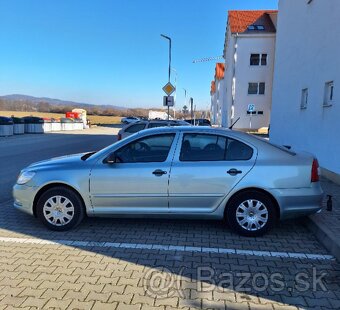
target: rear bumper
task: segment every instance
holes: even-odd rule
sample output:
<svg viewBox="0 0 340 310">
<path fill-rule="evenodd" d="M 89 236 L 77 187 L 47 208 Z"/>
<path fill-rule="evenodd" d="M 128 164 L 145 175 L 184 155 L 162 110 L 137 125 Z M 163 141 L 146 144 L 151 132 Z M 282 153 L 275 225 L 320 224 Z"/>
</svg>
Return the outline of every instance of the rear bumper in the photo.
<svg viewBox="0 0 340 310">
<path fill-rule="evenodd" d="M 274 196 L 277 200 L 279 204 L 280 208 L 280 218 L 283 219 L 295 218 L 296 217 L 305 216 L 316 213 L 321 210 L 323 197 L 324 195 L 320 184 L 321 183 L 317 182 L 312 184 L 312 186 L 307 188 L 289 189 L 275 189 L 271 191 Z"/>
</svg>

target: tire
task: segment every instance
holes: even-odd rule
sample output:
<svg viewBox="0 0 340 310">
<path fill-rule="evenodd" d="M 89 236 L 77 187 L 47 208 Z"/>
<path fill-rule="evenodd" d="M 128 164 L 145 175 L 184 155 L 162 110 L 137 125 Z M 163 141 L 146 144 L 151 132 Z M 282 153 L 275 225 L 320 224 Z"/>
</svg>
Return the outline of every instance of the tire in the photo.
<svg viewBox="0 0 340 310">
<path fill-rule="evenodd" d="M 235 195 L 229 202 L 226 209 L 226 219 L 229 224 L 231 229 L 241 235 L 251 237 L 256 237 L 261 236 L 271 229 L 277 218 L 277 214 L 275 206 L 271 198 L 267 195 L 261 192 L 253 191 L 247 191 Z"/>
<path fill-rule="evenodd" d="M 84 217 L 85 213 L 84 209 L 84 205 L 80 197 L 77 193 L 72 190 L 61 186 L 57 186 L 59 187 L 54 187 L 47 190 L 42 194 L 37 203 L 37 216 L 42 222 L 45 226 L 51 230 L 58 231 L 65 231 L 77 226 L 81 222 Z"/>
</svg>

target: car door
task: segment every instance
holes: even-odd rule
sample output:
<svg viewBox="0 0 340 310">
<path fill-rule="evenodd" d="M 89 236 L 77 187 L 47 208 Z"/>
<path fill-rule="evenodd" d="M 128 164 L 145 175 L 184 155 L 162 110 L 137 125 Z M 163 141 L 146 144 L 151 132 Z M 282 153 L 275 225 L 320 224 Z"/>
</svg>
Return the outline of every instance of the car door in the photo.
<svg viewBox="0 0 340 310">
<path fill-rule="evenodd" d="M 184 132 L 179 138 L 178 146 L 171 169 L 171 176 L 169 182 L 169 207 L 171 213 L 200 213 L 213 212 L 220 204 L 224 198 L 235 185 L 248 173 L 255 163 L 256 154 L 256 150 L 242 142 L 222 135 L 208 133 Z"/>
<path fill-rule="evenodd" d="M 142 137 L 126 144 L 96 163 L 95 167 L 92 169 L 90 179 L 90 189 L 91 197 L 94 213 L 99 214 L 118 214 L 125 213 L 129 214 L 168 213 L 168 181 L 170 172 L 170 168 L 176 144 L 177 137 L 175 133 L 165 133 Z"/>
</svg>

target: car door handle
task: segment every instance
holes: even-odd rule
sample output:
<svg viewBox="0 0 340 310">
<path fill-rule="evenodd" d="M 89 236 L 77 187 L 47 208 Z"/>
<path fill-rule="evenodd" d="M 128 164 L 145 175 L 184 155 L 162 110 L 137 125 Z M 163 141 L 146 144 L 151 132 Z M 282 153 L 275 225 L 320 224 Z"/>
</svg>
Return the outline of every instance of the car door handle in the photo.
<svg viewBox="0 0 340 310">
<path fill-rule="evenodd" d="M 164 171 L 160 169 L 156 169 L 156 170 L 152 172 L 153 174 L 157 176 L 161 176 L 168 173 L 166 172 L 168 171 Z"/>
<path fill-rule="evenodd" d="M 229 170 L 228 169 L 227 173 L 234 176 L 235 175 L 240 174 L 243 172 L 240 170 L 238 170 L 234 168 L 233 168 Z"/>
</svg>

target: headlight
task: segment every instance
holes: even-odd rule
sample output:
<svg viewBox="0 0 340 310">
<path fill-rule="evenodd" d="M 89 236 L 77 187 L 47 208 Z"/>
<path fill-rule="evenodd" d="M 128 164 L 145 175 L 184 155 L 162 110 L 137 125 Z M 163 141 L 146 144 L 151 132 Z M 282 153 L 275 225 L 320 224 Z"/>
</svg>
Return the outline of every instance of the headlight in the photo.
<svg viewBox="0 0 340 310">
<path fill-rule="evenodd" d="M 22 185 L 27 183 L 28 182 L 34 177 L 35 173 L 36 172 L 29 171 L 25 171 L 21 173 L 20 174 L 18 178 L 17 183 L 17 184 Z"/>
</svg>

